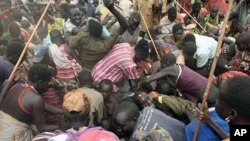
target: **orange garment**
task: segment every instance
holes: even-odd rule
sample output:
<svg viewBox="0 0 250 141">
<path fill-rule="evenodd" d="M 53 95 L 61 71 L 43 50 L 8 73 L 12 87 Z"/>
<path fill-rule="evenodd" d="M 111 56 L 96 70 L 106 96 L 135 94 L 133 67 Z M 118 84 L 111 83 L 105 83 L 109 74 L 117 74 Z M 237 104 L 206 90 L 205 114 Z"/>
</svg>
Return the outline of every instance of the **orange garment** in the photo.
<svg viewBox="0 0 250 141">
<path fill-rule="evenodd" d="M 210 13 L 211 9 L 211 5 L 216 3 L 216 5 L 217 3 L 219 7 L 219 11 L 221 14 L 225 14 L 228 8 L 226 1 L 227 0 L 208 0 L 208 2 L 206 6 L 205 6 L 209 13 Z"/>
</svg>

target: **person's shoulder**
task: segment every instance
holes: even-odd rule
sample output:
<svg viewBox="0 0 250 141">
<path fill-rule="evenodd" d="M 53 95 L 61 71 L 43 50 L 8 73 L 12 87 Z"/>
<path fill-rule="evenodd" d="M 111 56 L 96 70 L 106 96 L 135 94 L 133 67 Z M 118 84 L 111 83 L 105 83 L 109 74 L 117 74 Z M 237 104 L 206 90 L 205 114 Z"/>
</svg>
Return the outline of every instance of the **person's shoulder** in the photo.
<svg viewBox="0 0 250 141">
<path fill-rule="evenodd" d="M 35 91 L 31 89 L 29 91 L 28 89 L 25 93 L 25 95 L 28 95 L 26 96 L 30 98 L 31 97 L 32 97 L 31 102 L 32 100 L 32 103 L 40 102 L 43 101 L 43 98 Z"/>
<path fill-rule="evenodd" d="M 102 96 L 102 94 L 98 91 L 96 89 L 92 88 L 82 87 L 84 88 L 79 88 L 78 90 L 83 92 L 86 96 Z"/>
<path fill-rule="evenodd" d="M 24 97 L 24 101 L 26 101 L 26 103 L 35 107 L 36 107 L 41 104 L 43 103 L 43 98 L 34 91 L 32 90 L 29 90 L 25 91 L 25 93 L 23 99 Z"/>
</svg>

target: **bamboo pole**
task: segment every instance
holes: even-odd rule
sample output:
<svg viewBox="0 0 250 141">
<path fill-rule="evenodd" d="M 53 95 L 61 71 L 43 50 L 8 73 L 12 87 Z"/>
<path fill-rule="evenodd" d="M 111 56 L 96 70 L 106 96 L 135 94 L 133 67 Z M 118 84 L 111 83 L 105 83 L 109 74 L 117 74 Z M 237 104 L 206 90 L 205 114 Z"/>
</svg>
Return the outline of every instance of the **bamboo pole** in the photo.
<svg viewBox="0 0 250 141">
<path fill-rule="evenodd" d="M 52 1 L 53 0 L 50 0 L 47 5 L 37 24 L 34 29 L 34 30 L 31 35 L 22 52 L 16 64 L 15 63 L 15 67 L 14 67 L 12 72 L 8 79 L 9 83 L 10 82 L 13 80 L 14 76 L 15 73 L 22 60 L 22 58 L 23 58 L 25 54 L 32 39 L 36 33 L 36 32 L 46 13 Z M 5 89 L 2 90 L 0 97 L 0 106 L 2 102 L 2 100 L 3 100 L 7 93 L 6 94 L 7 88 L 10 86 L 6 86 Z"/>
<path fill-rule="evenodd" d="M 140 8 L 139 7 L 139 11 L 142 18 L 144 24 L 146 28 L 146 29 L 151 41 L 152 41 L 153 46 L 157 55 L 158 60 L 162 59 L 161 58 L 159 54 L 153 39 L 150 32 L 149 31 L 147 24 L 143 15 Z"/>
<path fill-rule="evenodd" d="M 188 16 L 192 18 L 192 20 L 194 20 L 196 24 L 200 26 L 206 33 L 207 31 L 204 27 L 200 25 L 194 17 L 189 14 L 190 13 L 186 11 L 185 8 L 184 8 L 179 4 L 180 3 L 176 1 L 178 0 L 174 0 L 175 3 L 185 12 Z"/>
<path fill-rule="evenodd" d="M 209 92 L 213 79 L 214 73 L 218 59 L 220 52 L 221 47 L 225 32 L 225 31 L 229 17 L 230 11 L 232 7 L 233 3 L 233 0 L 230 0 L 228 9 L 225 16 L 224 20 L 223 25 L 220 36 L 219 37 L 218 44 L 216 49 L 216 53 L 214 57 L 213 62 L 209 75 L 208 81 L 203 97 L 202 101 L 202 105 L 201 109 L 204 113 L 205 103 L 206 103 Z M 196 126 L 194 133 L 194 135 L 192 141 L 196 141 L 199 129 L 200 123 L 202 121 L 198 120 Z"/>
</svg>

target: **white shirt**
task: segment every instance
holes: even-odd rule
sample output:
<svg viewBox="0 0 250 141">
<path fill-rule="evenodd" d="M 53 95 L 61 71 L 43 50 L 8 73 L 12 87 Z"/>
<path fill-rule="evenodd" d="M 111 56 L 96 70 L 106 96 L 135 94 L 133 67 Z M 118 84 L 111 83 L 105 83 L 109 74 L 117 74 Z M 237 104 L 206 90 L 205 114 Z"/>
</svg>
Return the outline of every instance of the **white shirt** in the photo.
<svg viewBox="0 0 250 141">
<path fill-rule="evenodd" d="M 132 12 L 132 8 L 133 4 L 130 0 L 121 0 L 119 3 L 119 7 L 123 10 L 121 12 L 124 17 L 127 18 L 129 17 L 131 12 Z"/>
<path fill-rule="evenodd" d="M 194 55 L 194 58 L 197 60 L 197 64 L 196 64 L 198 68 L 200 68 L 204 66 L 207 62 L 210 59 L 214 58 L 217 46 L 217 41 L 210 37 L 196 34 L 194 34 L 196 41 L 197 50 L 196 51 Z"/>
<path fill-rule="evenodd" d="M 76 27 L 70 20 L 69 18 L 64 24 L 64 33 L 68 33 L 67 32 L 71 33 L 74 27 L 75 28 Z"/>
</svg>

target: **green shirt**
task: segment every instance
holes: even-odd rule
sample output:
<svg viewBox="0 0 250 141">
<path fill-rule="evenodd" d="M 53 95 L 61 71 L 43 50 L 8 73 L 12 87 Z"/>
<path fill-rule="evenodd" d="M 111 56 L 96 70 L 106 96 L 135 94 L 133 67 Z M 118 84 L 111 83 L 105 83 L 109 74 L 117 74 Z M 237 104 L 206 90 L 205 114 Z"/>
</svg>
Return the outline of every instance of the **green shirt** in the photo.
<svg viewBox="0 0 250 141">
<path fill-rule="evenodd" d="M 91 70 L 98 61 L 104 57 L 109 50 L 111 50 L 111 49 L 116 42 L 119 36 L 119 33 L 117 32 L 111 33 L 110 37 L 108 38 L 103 37 L 99 38 L 96 38 L 90 35 L 89 32 L 81 32 L 77 34 L 77 35 L 69 37 L 69 41 L 68 42 L 70 47 L 75 49 L 79 52 L 80 62 L 83 68 L 87 68 L 87 69 Z"/>
<path fill-rule="evenodd" d="M 220 21 L 219 20 L 219 15 L 215 16 L 217 17 L 213 19 L 213 17 L 212 19 L 210 15 L 211 14 L 207 15 L 206 19 L 205 17 L 206 24 L 210 25 L 211 23 L 212 26 L 216 26 L 217 27 L 218 26 Z"/>
</svg>

